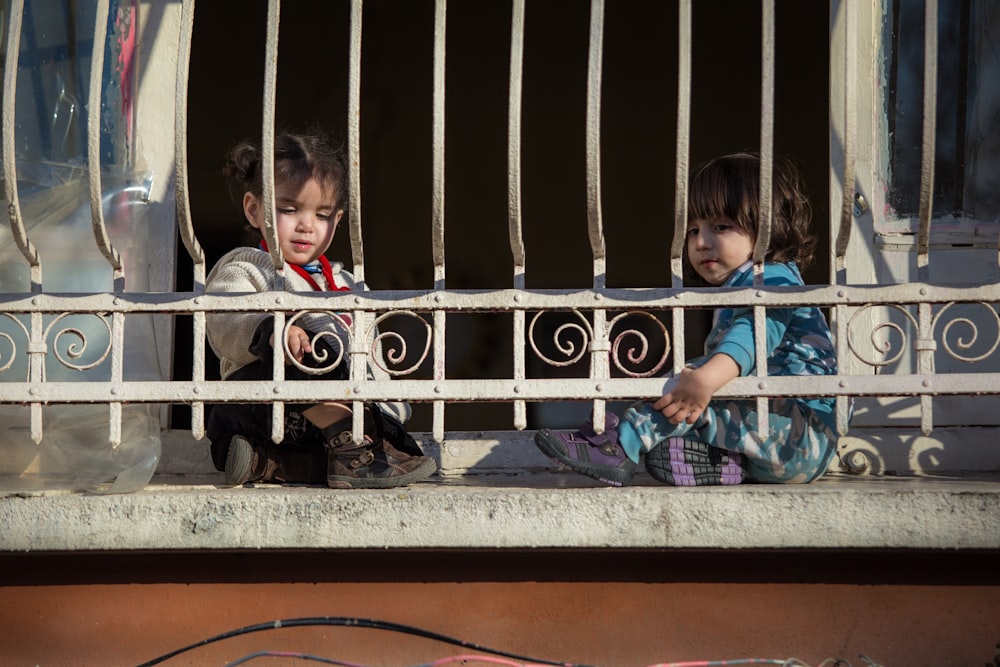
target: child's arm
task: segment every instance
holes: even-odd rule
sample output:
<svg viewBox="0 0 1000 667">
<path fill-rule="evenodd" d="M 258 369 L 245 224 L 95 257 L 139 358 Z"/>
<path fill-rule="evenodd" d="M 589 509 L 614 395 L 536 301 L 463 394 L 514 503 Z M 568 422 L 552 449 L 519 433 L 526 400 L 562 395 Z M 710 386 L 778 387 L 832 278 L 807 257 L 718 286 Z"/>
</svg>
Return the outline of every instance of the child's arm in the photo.
<svg viewBox="0 0 1000 667">
<path fill-rule="evenodd" d="M 693 424 L 707 406 L 713 395 L 732 379 L 740 376 L 740 367 L 729 355 L 720 353 L 712 355 L 704 364 L 697 368 L 684 368 L 666 394 L 653 403 L 652 407 L 660 412 L 674 425 L 685 421 Z"/>
</svg>

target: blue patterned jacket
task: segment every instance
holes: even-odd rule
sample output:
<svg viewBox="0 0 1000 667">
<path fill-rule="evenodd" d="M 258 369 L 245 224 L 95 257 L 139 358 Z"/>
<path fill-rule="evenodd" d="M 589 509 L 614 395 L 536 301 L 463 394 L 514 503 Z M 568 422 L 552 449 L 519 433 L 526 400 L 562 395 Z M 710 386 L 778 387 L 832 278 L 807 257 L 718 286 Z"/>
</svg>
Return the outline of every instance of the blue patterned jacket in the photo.
<svg viewBox="0 0 1000 667">
<path fill-rule="evenodd" d="M 816 307 L 800 306 L 788 308 L 768 308 L 766 312 L 766 343 L 768 367 L 767 372 L 770 376 L 831 375 L 837 373 L 837 360 L 829 326 L 821 310 Z M 714 354 L 725 353 L 734 359 L 739 366 L 742 377 L 756 373 L 753 332 L 754 328 L 753 308 L 748 307 L 718 308 L 714 314 L 713 326 L 705 342 L 705 356 L 691 361 L 691 365 L 699 366 Z M 804 282 L 795 264 L 791 263 L 766 263 L 764 267 L 764 284 L 768 286 L 803 286 Z M 836 431 L 835 398 L 802 398 L 799 402 L 817 413 L 832 430 Z M 741 287 L 753 285 L 752 263 L 747 262 L 730 277 L 723 287 Z"/>
</svg>

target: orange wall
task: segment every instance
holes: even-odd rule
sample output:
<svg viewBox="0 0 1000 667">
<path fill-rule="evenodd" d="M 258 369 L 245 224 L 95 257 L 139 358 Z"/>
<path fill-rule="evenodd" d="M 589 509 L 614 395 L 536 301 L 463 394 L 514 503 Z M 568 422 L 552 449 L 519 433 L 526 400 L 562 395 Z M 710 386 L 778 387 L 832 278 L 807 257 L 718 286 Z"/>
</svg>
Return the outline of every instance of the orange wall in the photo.
<svg viewBox="0 0 1000 667">
<path fill-rule="evenodd" d="M 0 643 L 3 665 L 134 665 L 223 632 L 276 619 L 313 616 L 359 617 L 400 623 L 519 655 L 609 667 L 711 659 L 795 657 L 813 666 L 836 656 L 862 666 L 861 653 L 882 665 L 992 665 L 1000 637 L 1000 583 L 992 568 L 996 555 L 676 554 L 388 554 L 297 554 L 3 557 L 0 593 Z M 224 664 L 259 650 L 291 651 L 374 665 L 413 665 L 471 651 L 430 639 L 374 629 L 320 626 L 270 630 L 228 639 L 191 650 L 161 664 L 170 665 Z M 293 664 L 289 659 L 259 658 L 255 664 Z M 643 576 L 654 583 L 633 581 Z"/>
</svg>

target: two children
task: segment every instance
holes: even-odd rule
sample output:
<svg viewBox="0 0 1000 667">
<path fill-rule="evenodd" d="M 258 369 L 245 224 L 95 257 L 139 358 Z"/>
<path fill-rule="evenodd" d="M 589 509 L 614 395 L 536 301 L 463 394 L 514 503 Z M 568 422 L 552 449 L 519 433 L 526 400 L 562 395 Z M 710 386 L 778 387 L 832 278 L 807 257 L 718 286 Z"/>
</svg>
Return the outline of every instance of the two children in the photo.
<svg viewBox="0 0 1000 667">
<path fill-rule="evenodd" d="M 763 438 L 756 432 L 757 412 L 755 400 L 713 399 L 714 394 L 733 378 L 755 374 L 754 321 L 751 307 L 717 309 L 705 346 L 705 355 L 691 360 L 679 375 L 672 378 L 664 395 L 655 401 L 635 403 L 620 419 L 610 414 L 600 435 L 589 422 L 573 433 L 541 429 L 534 442 L 544 454 L 577 472 L 615 487 L 630 483 L 643 453 L 647 471 L 657 480 L 674 485 L 737 484 L 741 482 L 806 483 L 825 472 L 836 449 L 835 399 L 776 398 L 769 401 L 769 433 Z M 753 286 L 752 256 L 759 227 L 760 160 L 751 154 L 735 154 L 714 159 L 697 168 L 691 178 L 685 251 L 688 265 L 708 285 L 731 287 Z M 799 173 L 790 162 L 776 161 L 773 171 L 773 222 L 764 268 L 764 285 L 804 285 L 799 270 L 811 262 L 815 240 L 809 233 L 810 212 Z M 772 376 L 836 374 L 836 359 L 830 331 L 822 312 L 816 307 L 767 308 L 766 321 L 767 374 Z"/>
<path fill-rule="evenodd" d="M 712 398 L 730 379 L 755 373 L 754 325 L 752 308 L 718 308 L 702 357 L 691 360 L 658 400 L 634 404 L 620 419 L 610 413 L 600 435 L 589 422 L 573 433 L 540 429 L 534 440 L 544 454 L 579 473 L 613 486 L 629 485 L 642 456 L 652 477 L 672 485 L 737 484 L 742 482 L 805 483 L 823 474 L 832 459 L 837 441 L 833 399 L 780 398 L 769 401 L 769 434 L 763 439 L 756 431 L 756 401 Z M 409 414 L 404 404 L 365 405 L 365 441 L 357 446 L 351 437 L 351 408 L 332 400 L 308 405 L 286 405 L 285 440 L 276 446 L 270 439 L 271 409 L 267 404 L 226 404 L 213 407 L 207 424 L 214 462 L 230 486 L 257 480 L 326 484 L 332 487 L 393 487 L 424 479 L 437 469 L 401 426 Z M 276 235 L 288 267 L 285 289 L 331 291 L 355 288 L 350 274 L 324 257 L 344 212 L 346 169 L 343 155 L 316 136 L 281 134 L 275 140 Z M 759 227 L 759 158 L 747 153 L 714 158 L 693 172 L 689 200 L 686 259 L 694 274 L 710 286 L 740 287 L 753 285 L 752 255 Z M 286 379 L 348 379 L 347 339 L 343 323 L 327 313 L 311 312 L 287 327 L 281 339 L 270 316 L 262 313 L 223 312 L 208 315 L 208 336 L 225 380 L 271 379 L 272 355 L 286 353 L 303 365 L 317 367 L 317 360 L 344 357 L 338 366 L 319 375 L 308 374 L 286 360 Z M 764 285 L 804 285 L 799 270 L 811 262 L 815 240 L 809 232 L 810 212 L 799 174 L 790 162 L 776 161 L 773 172 L 773 222 L 764 271 Z M 836 359 L 829 328 L 821 311 L 814 307 L 768 308 L 766 338 L 769 376 L 836 374 Z M 208 292 L 260 292 L 274 290 L 275 272 L 262 236 L 259 247 L 240 247 L 226 254 L 208 275 Z M 261 157 L 254 145 L 242 144 L 233 149 L 226 169 L 242 192 L 243 211 L 251 230 L 263 230 Z M 369 376 L 385 372 L 371 364 Z"/>
<path fill-rule="evenodd" d="M 436 470 L 436 463 L 423 453 L 401 425 L 410 415 L 406 404 L 365 404 L 365 442 L 353 443 L 351 408 L 343 403 L 322 400 L 310 405 L 286 404 L 283 442 L 276 444 L 271 439 L 271 408 L 269 404 L 222 404 L 212 407 L 206 427 L 216 468 L 225 472 L 225 484 L 237 485 L 252 481 L 296 482 L 342 488 L 402 486 L 426 478 Z M 316 135 L 281 133 L 275 138 L 274 160 L 276 213 L 274 223 L 278 243 L 286 263 L 285 290 L 298 292 L 351 290 L 355 287 L 352 275 L 324 257 L 345 211 L 347 167 L 343 153 Z M 348 339 L 344 320 L 325 311 L 308 312 L 280 331 L 275 331 L 273 318 L 265 313 L 220 312 L 207 315 L 208 341 L 219 359 L 223 380 L 271 380 L 274 354 L 287 355 L 306 367 L 328 369 L 320 374 L 307 373 L 285 357 L 286 380 L 347 379 L 349 375 Z M 263 235 L 264 210 L 261 156 L 258 147 L 244 142 L 230 152 L 226 170 L 242 196 L 242 209 L 249 228 L 258 234 L 259 247 L 239 247 L 224 255 L 209 274 L 205 291 L 240 293 L 273 291 L 276 275 Z M 369 376 L 387 376 L 376 364 L 369 364 Z M 323 365 L 340 357 L 340 363 L 330 369 Z"/>
</svg>

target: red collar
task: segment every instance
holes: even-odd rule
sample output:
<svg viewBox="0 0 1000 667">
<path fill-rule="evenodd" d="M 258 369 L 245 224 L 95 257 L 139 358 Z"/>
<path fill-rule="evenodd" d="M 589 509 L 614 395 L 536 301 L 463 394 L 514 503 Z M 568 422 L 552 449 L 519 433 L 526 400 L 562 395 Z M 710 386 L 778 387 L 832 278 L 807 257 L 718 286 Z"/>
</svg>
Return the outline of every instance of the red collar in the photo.
<svg viewBox="0 0 1000 667">
<path fill-rule="evenodd" d="M 318 259 L 321 267 L 322 273 L 326 282 L 328 291 L 349 291 L 351 288 L 347 286 L 339 287 L 335 284 L 332 273 L 332 268 L 329 262 L 325 256 L 321 255 Z M 307 281 L 315 291 L 323 291 L 323 290 L 309 272 L 300 265 L 291 263 L 285 263 L 290 267 Z M 265 240 L 261 239 L 260 244 L 260 248 L 268 253 L 268 247 Z"/>
</svg>

